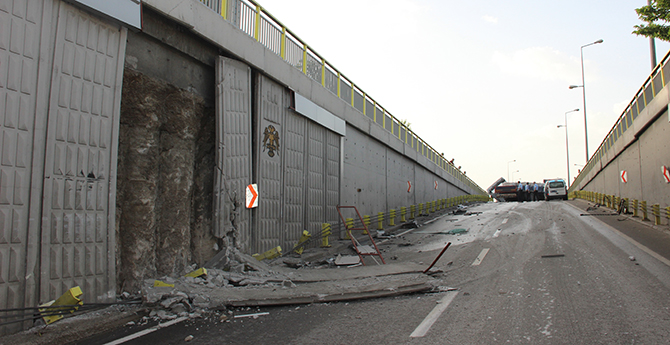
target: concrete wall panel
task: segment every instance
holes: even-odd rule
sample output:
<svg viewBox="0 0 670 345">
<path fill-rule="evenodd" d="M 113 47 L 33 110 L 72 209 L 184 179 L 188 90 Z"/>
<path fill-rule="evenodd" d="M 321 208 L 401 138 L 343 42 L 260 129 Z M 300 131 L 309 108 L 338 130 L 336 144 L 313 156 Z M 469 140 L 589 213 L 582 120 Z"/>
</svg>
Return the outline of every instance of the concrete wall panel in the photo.
<svg viewBox="0 0 670 345">
<path fill-rule="evenodd" d="M 284 103 L 284 88 L 259 73 L 256 79 L 256 110 L 257 136 L 255 151 L 258 162 L 256 165 L 255 180 L 260 190 L 258 208 L 254 209 L 256 220 L 255 229 L 252 233 L 254 252 L 264 252 L 281 244 L 283 229 L 282 214 L 283 202 L 282 198 L 283 186 L 283 174 L 282 161 L 285 150 L 282 144 L 284 140 L 284 118 L 287 107 Z"/>
<path fill-rule="evenodd" d="M 380 143 L 354 128 L 347 126 L 347 135 L 344 139 L 344 165 L 341 189 L 342 206 L 356 206 L 361 214 L 369 214 L 380 212 L 386 208 L 386 162 L 385 147 Z"/>
<path fill-rule="evenodd" d="M 116 175 L 115 171 L 118 140 L 119 107 L 126 36 L 126 30 L 110 25 L 65 3 L 60 3 L 56 31 L 53 75 L 50 100 L 44 187 L 43 212 L 42 219 L 50 219 L 42 224 L 41 283 L 40 299 L 44 301 L 57 298 L 69 288 L 81 286 L 85 300 L 101 302 L 113 300 L 115 296 L 115 266 L 113 253 L 115 245 L 115 230 L 112 226 L 115 212 L 114 200 Z"/>
<path fill-rule="evenodd" d="M 309 121 L 302 116 L 293 112 L 289 112 L 286 116 L 284 127 L 285 136 L 283 141 L 284 149 L 282 150 L 284 162 L 284 210 L 283 221 L 285 229 L 284 242 L 291 241 L 298 239 L 300 234 L 305 228 L 305 203 L 306 197 L 304 187 L 306 183 L 306 177 L 304 173 L 305 160 L 307 122 Z"/>
<path fill-rule="evenodd" d="M 670 167 L 670 123 L 667 108 L 665 112 L 645 130 L 639 140 L 640 144 L 640 154 L 641 172 L 640 177 L 642 188 L 642 199 L 652 203 L 657 203 L 666 206 L 670 206 L 670 184 L 665 181 L 662 175 L 662 166 Z"/>
<path fill-rule="evenodd" d="M 240 248 L 244 251 L 250 251 L 252 246 L 251 231 L 251 211 L 245 208 L 246 186 L 252 182 L 251 123 L 251 71 L 249 67 L 241 62 L 221 57 L 217 62 L 217 161 L 215 193 L 215 220 L 214 235 L 219 238 L 226 238 L 230 241 L 227 245 Z"/>
<path fill-rule="evenodd" d="M 37 284 L 34 277 L 39 274 L 39 268 L 34 263 L 39 262 L 39 253 L 36 249 L 28 252 L 28 248 L 39 248 L 38 242 L 39 236 L 34 230 L 30 237 L 28 223 L 32 207 L 30 203 L 31 180 L 41 181 L 43 177 L 42 165 L 33 166 L 32 156 L 38 161 L 44 160 L 44 133 L 36 133 L 36 128 L 43 128 L 47 116 L 42 112 L 36 112 L 35 105 L 38 91 L 39 59 L 44 52 L 40 51 L 40 35 L 42 31 L 42 18 L 43 10 L 47 11 L 46 19 L 51 17 L 50 8 L 43 9 L 44 4 L 33 2 L 29 7 L 27 0 L 5 1 L 0 8 L 0 20 L 4 29 L 0 31 L 0 69 L 0 273 L 0 309 L 28 307 L 37 302 L 34 289 Z M 18 324 L 7 326 L 14 330 L 18 330 Z M 37 200 L 41 199 L 41 190 L 37 189 Z M 13 31 L 17 41 L 11 41 Z M 39 214 L 33 214 L 32 218 L 39 218 Z M 31 267 L 27 267 L 26 262 L 32 262 Z M 1 335 L 5 328 L 0 328 Z M 43 99 L 40 104 L 46 103 Z"/>
</svg>

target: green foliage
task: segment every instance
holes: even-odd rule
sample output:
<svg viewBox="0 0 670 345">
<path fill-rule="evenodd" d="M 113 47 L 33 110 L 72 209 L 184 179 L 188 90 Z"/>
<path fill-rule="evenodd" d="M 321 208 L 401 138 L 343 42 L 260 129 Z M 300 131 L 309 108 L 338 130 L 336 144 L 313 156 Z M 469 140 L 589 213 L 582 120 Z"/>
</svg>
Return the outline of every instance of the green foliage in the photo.
<svg viewBox="0 0 670 345">
<path fill-rule="evenodd" d="M 635 30 L 632 32 L 637 35 L 653 38 L 657 38 L 666 41 L 670 41 L 670 0 L 653 0 L 650 4 L 636 9 L 636 12 L 641 21 L 648 23 L 646 24 L 635 25 Z"/>
</svg>

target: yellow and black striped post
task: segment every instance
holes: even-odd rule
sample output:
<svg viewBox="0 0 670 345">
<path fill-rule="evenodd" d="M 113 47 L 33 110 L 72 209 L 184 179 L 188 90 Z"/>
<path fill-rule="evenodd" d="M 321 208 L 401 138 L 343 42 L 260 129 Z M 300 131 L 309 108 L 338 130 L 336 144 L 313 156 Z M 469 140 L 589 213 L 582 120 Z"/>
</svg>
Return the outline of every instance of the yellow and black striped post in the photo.
<svg viewBox="0 0 670 345">
<path fill-rule="evenodd" d="M 350 231 L 348 230 L 354 227 L 354 222 L 353 218 L 346 218 L 346 239 L 351 239 L 350 235 L 349 234 Z"/>
<path fill-rule="evenodd" d="M 321 246 L 322 248 L 326 248 L 331 247 L 329 244 L 329 237 L 331 234 L 331 225 L 328 223 L 322 223 L 322 233 L 321 231 L 322 241 Z"/>
<path fill-rule="evenodd" d="M 654 221 L 655 225 L 660 225 L 661 223 L 660 206 L 659 204 L 656 204 L 652 205 L 652 213 L 654 216 Z"/>
</svg>

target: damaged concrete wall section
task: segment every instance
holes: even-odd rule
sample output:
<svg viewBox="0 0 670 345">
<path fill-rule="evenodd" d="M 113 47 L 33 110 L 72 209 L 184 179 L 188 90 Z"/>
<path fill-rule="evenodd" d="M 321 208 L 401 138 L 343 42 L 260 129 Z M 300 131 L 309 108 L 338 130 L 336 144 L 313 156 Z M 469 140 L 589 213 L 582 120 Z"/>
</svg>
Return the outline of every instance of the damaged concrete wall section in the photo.
<svg viewBox="0 0 670 345">
<path fill-rule="evenodd" d="M 193 263 L 201 265 L 217 253 L 218 245 L 211 232 L 214 149 L 213 58 L 218 52 L 176 25 L 160 18 L 150 11 L 144 10 L 144 32 L 131 33 L 128 38 L 123 85 L 119 147 L 117 213 L 117 289 L 133 292 L 139 291 L 139 283 L 143 278 L 170 275 L 180 275 Z"/>
</svg>

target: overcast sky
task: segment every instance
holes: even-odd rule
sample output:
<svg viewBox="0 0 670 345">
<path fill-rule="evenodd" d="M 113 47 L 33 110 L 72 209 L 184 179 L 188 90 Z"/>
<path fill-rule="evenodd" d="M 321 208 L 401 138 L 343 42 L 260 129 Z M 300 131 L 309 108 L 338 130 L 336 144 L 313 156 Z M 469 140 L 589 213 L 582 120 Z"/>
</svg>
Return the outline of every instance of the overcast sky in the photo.
<svg viewBox="0 0 670 345">
<path fill-rule="evenodd" d="M 568 85 L 581 85 L 580 47 L 600 39 L 605 42 L 583 48 L 584 58 L 589 154 L 593 154 L 632 98 L 651 72 L 649 39 L 631 33 L 640 22 L 634 9 L 646 4 L 647 0 L 574 0 L 552 1 L 493 0 L 471 1 L 441 0 L 257 0 L 262 6 L 398 119 L 410 121 L 413 131 L 462 169 L 484 189 L 500 177 L 513 180 L 539 181 L 545 178 L 567 178 L 565 130 L 556 126 L 564 123 L 565 113 L 578 107 L 580 111 L 567 114 L 571 176 L 573 180 L 586 161 L 582 88 L 569 90 Z M 657 55 L 659 63 L 670 48 L 670 44 L 656 40 Z"/>
</svg>

